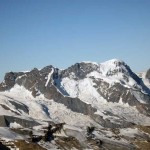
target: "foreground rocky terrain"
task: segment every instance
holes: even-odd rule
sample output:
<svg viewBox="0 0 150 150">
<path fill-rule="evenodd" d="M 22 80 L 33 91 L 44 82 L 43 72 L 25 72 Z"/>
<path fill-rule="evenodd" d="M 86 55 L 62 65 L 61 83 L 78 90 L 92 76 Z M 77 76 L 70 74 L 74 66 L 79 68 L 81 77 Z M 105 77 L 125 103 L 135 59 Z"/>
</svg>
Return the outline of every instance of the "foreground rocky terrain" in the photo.
<svg viewBox="0 0 150 150">
<path fill-rule="evenodd" d="M 6 73 L 4 80 L 0 85 L 0 149 L 10 147 L 13 149 L 44 149 L 84 149 L 91 149 L 95 150 L 100 149 L 108 149 L 112 150 L 121 149 L 150 149 L 150 70 L 137 74 L 135 74 L 125 62 L 115 59 L 99 64 L 92 62 L 85 62 L 77 63 L 66 69 L 61 70 L 50 65 L 39 70 L 36 68 L 30 71 L 24 72 L 12 72 Z M 53 131 L 57 130 L 50 135 L 54 138 L 47 140 L 44 138 L 50 124 Z M 34 141 L 33 138 L 40 138 L 40 140 Z M 60 123 L 65 123 L 58 129 Z"/>
</svg>

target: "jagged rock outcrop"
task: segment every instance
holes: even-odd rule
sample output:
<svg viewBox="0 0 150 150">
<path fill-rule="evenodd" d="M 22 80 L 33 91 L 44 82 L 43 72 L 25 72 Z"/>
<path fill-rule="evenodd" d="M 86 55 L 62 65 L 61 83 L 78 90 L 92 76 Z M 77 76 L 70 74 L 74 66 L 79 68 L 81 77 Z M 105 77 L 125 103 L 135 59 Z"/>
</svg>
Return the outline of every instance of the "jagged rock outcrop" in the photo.
<svg viewBox="0 0 150 150">
<path fill-rule="evenodd" d="M 104 126 L 111 127 L 116 125 L 113 123 L 99 115 L 94 115 L 97 109 L 92 103 L 91 99 L 95 100 L 95 98 L 97 102 L 99 100 L 91 91 L 92 98 L 86 97 L 87 95 L 86 93 L 84 97 L 84 93 L 82 90 L 86 84 L 84 80 L 89 80 L 88 86 L 94 88 L 94 92 L 105 99 L 108 102 L 113 102 L 119 103 L 120 101 L 131 106 L 135 106 L 139 111 L 139 112 L 144 114 L 150 117 L 150 90 L 136 74 L 132 71 L 128 65 L 121 61 L 114 59 L 115 60 L 108 61 L 104 63 L 99 64 L 90 62 L 84 62 L 78 63 L 64 70 L 60 70 L 50 65 L 40 70 L 35 68 L 29 72 L 18 72 L 20 73 L 12 72 L 6 73 L 4 80 L 0 85 L 0 91 L 10 90 L 16 84 L 25 87 L 29 91 L 31 91 L 34 97 L 38 96 L 42 94 L 48 99 L 53 99 L 55 102 L 63 104 L 68 108 L 75 112 L 81 113 L 89 116 Z M 119 123 L 124 126 L 130 126 L 131 124 L 124 120 Z M 22 107 L 23 111 L 28 111 L 28 109 L 21 106 L 12 102 L 16 107 Z M 146 75 L 147 78 L 150 78 L 150 71 L 148 71 Z M 69 83 L 67 82 L 72 82 L 73 86 L 69 88 Z M 86 103 L 84 99 L 88 99 L 88 103 Z"/>
<path fill-rule="evenodd" d="M 64 70 L 62 70 L 61 75 L 60 74 L 61 78 L 67 77 L 71 75 L 72 75 L 77 79 L 81 79 L 85 78 L 87 74 L 95 70 L 99 70 L 99 68 L 97 64 L 92 63 L 88 63 L 80 62 L 82 63 L 77 63 L 68 68 Z"/>
</svg>

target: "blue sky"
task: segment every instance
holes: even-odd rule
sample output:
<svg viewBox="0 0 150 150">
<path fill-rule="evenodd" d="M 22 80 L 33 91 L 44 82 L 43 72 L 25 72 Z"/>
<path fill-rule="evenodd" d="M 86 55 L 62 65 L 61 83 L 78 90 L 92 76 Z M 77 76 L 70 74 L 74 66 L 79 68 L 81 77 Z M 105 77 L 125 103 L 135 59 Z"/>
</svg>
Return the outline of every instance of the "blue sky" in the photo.
<svg viewBox="0 0 150 150">
<path fill-rule="evenodd" d="M 3 79 L 5 72 L 12 71 L 17 71 L 30 70 L 35 67 L 40 68 L 51 64 L 60 68 L 65 68 L 77 62 L 84 61 L 91 61 L 102 62 L 114 58 L 118 58 L 125 61 L 131 68 L 134 72 L 142 71 L 150 68 L 150 0 L 0 0 L 0 81 Z"/>
</svg>

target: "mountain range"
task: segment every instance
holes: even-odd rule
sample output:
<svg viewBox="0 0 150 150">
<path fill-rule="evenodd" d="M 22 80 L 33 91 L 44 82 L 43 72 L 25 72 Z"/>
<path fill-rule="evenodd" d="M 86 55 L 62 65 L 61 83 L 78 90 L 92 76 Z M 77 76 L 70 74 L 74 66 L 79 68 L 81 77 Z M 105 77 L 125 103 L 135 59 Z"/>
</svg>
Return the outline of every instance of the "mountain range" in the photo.
<svg viewBox="0 0 150 150">
<path fill-rule="evenodd" d="M 129 149 L 141 149 L 146 145 L 150 146 L 150 85 L 150 69 L 144 72 L 135 74 L 126 63 L 117 59 L 113 59 L 102 63 L 88 62 L 83 62 L 77 63 L 63 70 L 50 65 L 40 69 L 35 68 L 30 71 L 22 72 L 7 72 L 3 81 L 0 85 L 0 139 L 5 140 L 27 140 L 29 135 L 25 135 L 20 131 L 27 129 L 39 134 L 43 134 L 42 129 L 50 123 L 53 124 L 65 123 L 62 130 L 51 143 L 40 143 L 41 141 L 37 143 L 41 148 L 50 149 Z M 68 138 L 73 137 L 76 144 L 71 139 L 69 147 L 61 144 L 61 140 L 65 143 L 64 137 Z M 94 127 L 95 130 L 90 134 L 93 136 L 87 136 L 87 127 Z M 147 143 L 143 146 L 139 145 L 146 141 Z M 9 134 L 4 133 L 5 129 Z M 97 142 L 98 139 L 101 142 Z"/>
</svg>

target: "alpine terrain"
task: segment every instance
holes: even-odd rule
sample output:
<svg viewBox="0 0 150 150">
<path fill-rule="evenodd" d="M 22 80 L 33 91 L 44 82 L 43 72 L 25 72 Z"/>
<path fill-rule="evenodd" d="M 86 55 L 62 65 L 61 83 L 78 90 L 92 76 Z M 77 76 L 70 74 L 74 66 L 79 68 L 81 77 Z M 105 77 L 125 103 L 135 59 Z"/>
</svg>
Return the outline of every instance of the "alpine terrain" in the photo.
<svg viewBox="0 0 150 150">
<path fill-rule="evenodd" d="M 34 68 L 33 70 L 24 72 L 7 72 L 3 81 L 0 85 L 0 149 L 25 150 L 53 150 L 57 149 L 68 150 L 132 150 L 141 149 L 146 150 L 150 149 L 150 70 L 136 74 L 135 74 L 125 62 L 115 59 L 113 59 L 102 63 L 88 62 L 77 63 L 64 70 L 56 68 L 51 65 L 40 69 Z"/>
</svg>

